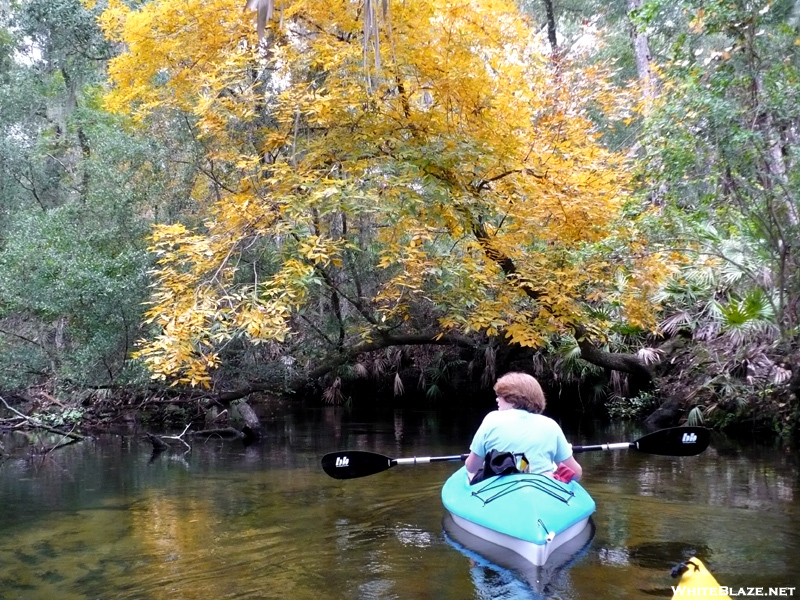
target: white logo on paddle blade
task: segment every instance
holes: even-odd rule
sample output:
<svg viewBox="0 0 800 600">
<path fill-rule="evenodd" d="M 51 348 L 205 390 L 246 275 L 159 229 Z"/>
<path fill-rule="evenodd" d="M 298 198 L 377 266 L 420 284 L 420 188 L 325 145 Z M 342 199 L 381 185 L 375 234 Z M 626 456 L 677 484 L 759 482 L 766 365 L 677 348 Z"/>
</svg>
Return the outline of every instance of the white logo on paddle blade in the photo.
<svg viewBox="0 0 800 600">
<path fill-rule="evenodd" d="M 684 433 L 682 439 L 682 443 L 688 444 L 691 443 L 696 443 L 697 439 L 697 435 L 694 433 Z"/>
<path fill-rule="evenodd" d="M 349 458 L 347 457 L 337 457 L 335 464 L 335 467 L 347 467 L 349 464 Z"/>
</svg>

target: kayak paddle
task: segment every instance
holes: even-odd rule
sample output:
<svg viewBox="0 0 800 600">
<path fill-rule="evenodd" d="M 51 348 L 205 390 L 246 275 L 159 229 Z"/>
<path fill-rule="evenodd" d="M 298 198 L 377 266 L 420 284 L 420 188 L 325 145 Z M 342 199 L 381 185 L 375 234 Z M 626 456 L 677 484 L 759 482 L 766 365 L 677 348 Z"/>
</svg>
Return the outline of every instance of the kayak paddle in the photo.
<svg viewBox="0 0 800 600">
<path fill-rule="evenodd" d="M 646 435 L 633 442 L 618 443 L 572 447 L 573 453 L 608 450 L 633 449 L 650 454 L 669 456 L 693 456 L 701 453 L 708 447 L 710 440 L 710 430 L 702 427 L 691 427 L 687 426 L 664 429 Z M 469 454 L 433 457 L 392 458 L 378 453 L 356 450 L 327 453 L 322 459 L 322 468 L 330 476 L 337 479 L 351 479 L 379 473 L 397 465 L 465 461 Z"/>
<path fill-rule="evenodd" d="M 634 442 L 630 442 L 571 447 L 574 453 L 581 453 L 591 451 L 597 451 L 623 449 L 633 449 L 650 454 L 669 456 L 692 456 L 700 454 L 708 447 L 710 440 L 710 430 L 704 427 L 690 426 L 684 426 L 659 430 L 644 436 Z"/>
<path fill-rule="evenodd" d="M 351 479 L 379 473 L 399 464 L 418 464 L 434 462 L 465 461 L 469 454 L 433 457 L 393 458 L 372 452 L 355 450 L 327 453 L 322 459 L 323 470 L 330 476 L 337 479 Z"/>
</svg>

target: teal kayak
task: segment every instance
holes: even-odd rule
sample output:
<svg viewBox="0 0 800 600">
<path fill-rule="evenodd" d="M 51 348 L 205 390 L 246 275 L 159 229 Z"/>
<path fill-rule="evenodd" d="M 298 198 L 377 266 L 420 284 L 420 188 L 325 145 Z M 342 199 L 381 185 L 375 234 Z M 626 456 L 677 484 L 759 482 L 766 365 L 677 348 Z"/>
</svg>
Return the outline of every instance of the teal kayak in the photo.
<svg viewBox="0 0 800 600">
<path fill-rule="evenodd" d="M 534 565 L 543 566 L 554 551 L 586 530 L 596 507 L 594 500 L 578 482 L 563 483 L 545 475 L 521 473 L 492 477 L 471 486 L 464 466 L 447 479 L 442 489 L 442 502 L 455 523 L 468 532 L 480 538 L 513 551 Z"/>
</svg>

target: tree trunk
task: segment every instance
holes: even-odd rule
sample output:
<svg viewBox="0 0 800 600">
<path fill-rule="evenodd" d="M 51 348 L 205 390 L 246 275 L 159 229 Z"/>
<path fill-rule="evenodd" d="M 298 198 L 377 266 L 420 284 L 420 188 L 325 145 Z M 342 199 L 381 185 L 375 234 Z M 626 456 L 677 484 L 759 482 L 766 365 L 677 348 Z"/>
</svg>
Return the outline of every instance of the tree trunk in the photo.
<svg viewBox="0 0 800 600">
<path fill-rule="evenodd" d="M 641 32 L 631 18 L 631 33 L 638 74 L 642 89 L 642 94 L 646 109 L 649 109 L 655 97 L 656 87 L 656 80 L 651 65 L 651 55 L 649 47 L 648 39 L 645 33 Z M 630 18 L 634 12 L 641 7 L 642 0 L 628 0 L 628 10 Z"/>
<path fill-rule="evenodd" d="M 242 428 L 242 432 L 245 437 L 245 443 L 247 443 L 259 440 L 262 436 L 262 427 L 259 419 L 255 412 L 250 405 L 243 401 L 236 405 L 236 407 L 245 424 Z"/>
<path fill-rule="evenodd" d="M 548 39 L 550 43 L 553 57 L 557 57 L 558 53 L 558 47 L 556 27 L 556 23 L 553 4 L 552 0 L 543 0 L 545 5 L 548 35 Z"/>
</svg>

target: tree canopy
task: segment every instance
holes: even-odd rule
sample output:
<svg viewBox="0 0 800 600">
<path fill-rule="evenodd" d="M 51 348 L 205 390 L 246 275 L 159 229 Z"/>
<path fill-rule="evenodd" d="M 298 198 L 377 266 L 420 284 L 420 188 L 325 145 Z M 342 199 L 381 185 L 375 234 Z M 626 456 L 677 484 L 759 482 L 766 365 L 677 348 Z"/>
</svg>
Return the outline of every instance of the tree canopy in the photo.
<svg viewBox="0 0 800 600">
<path fill-rule="evenodd" d="M 208 168 L 195 182 L 191 197 L 197 207 L 196 221 L 159 224 L 152 238 L 158 261 L 149 320 L 157 328 L 138 353 L 157 376 L 194 384 L 206 384 L 225 344 L 242 336 L 253 342 L 291 342 L 305 313 L 323 298 L 334 317 L 324 338 L 333 345 L 402 333 L 429 332 L 431 336 L 480 331 L 534 347 L 563 332 L 601 338 L 619 321 L 644 330 L 655 326 L 651 296 L 670 263 L 636 231 L 636 210 L 628 204 L 629 167 L 624 156 L 605 148 L 593 112 L 620 119 L 631 115 L 631 94 L 614 87 L 602 66 L 583 67 L 547 57 L 541 37 L 513 3 L 497 0 L 474 2 L 415 1 L 388 4 L 373 14 L 374 35 L 364 38 L 359 3 L 285 2 L 266 26 L 267 34 L 259 44 L 247 14 L 227 0 L 182 2 L 156 0 L 134 9 L 112 1 L 101 17 L 106 34 L 126 47 L 111 63 L 107 107 L 132 116 L 145 128 L 157 128 L 168 113 L 185 114 L 205 149 Z"/>
<path fill-rule="evenodd" d="M 379 387 L 393 379 L 396 395 L 414 378 L 428 395 L 451 375 L 453 386 L 488 384 L 496 368 L 530 368 L 550 382 L 591 384 L 598 400 L 611 390 L 618 415 L 651 409 L 654 398 L 673 395 L 679 406 L 723 423 L 751 409 L 780 431 L 800 413 L 785 395 L 800 397 L 800 370 L 795 369 L 800 316 L 797 240 L 800 230 L 797 171 L 800 21 L 794 0 L 735 2 L 636 0 L 616 4 L 566 1 L 393 2 L 239 1 L 21 0 L 0 5 L 0 358 L 7 393 L 25 396 L 94 390 L 178 394 L 227 402 L 256 390 L 295 390 L 322 383 L 328 401 L 366 390 L 353 380 L 373 377 Z M 177 389 L 145 384 L 144 366 Z M 628 401 L 648 381 L 653 395 Z"/>
</svg>

